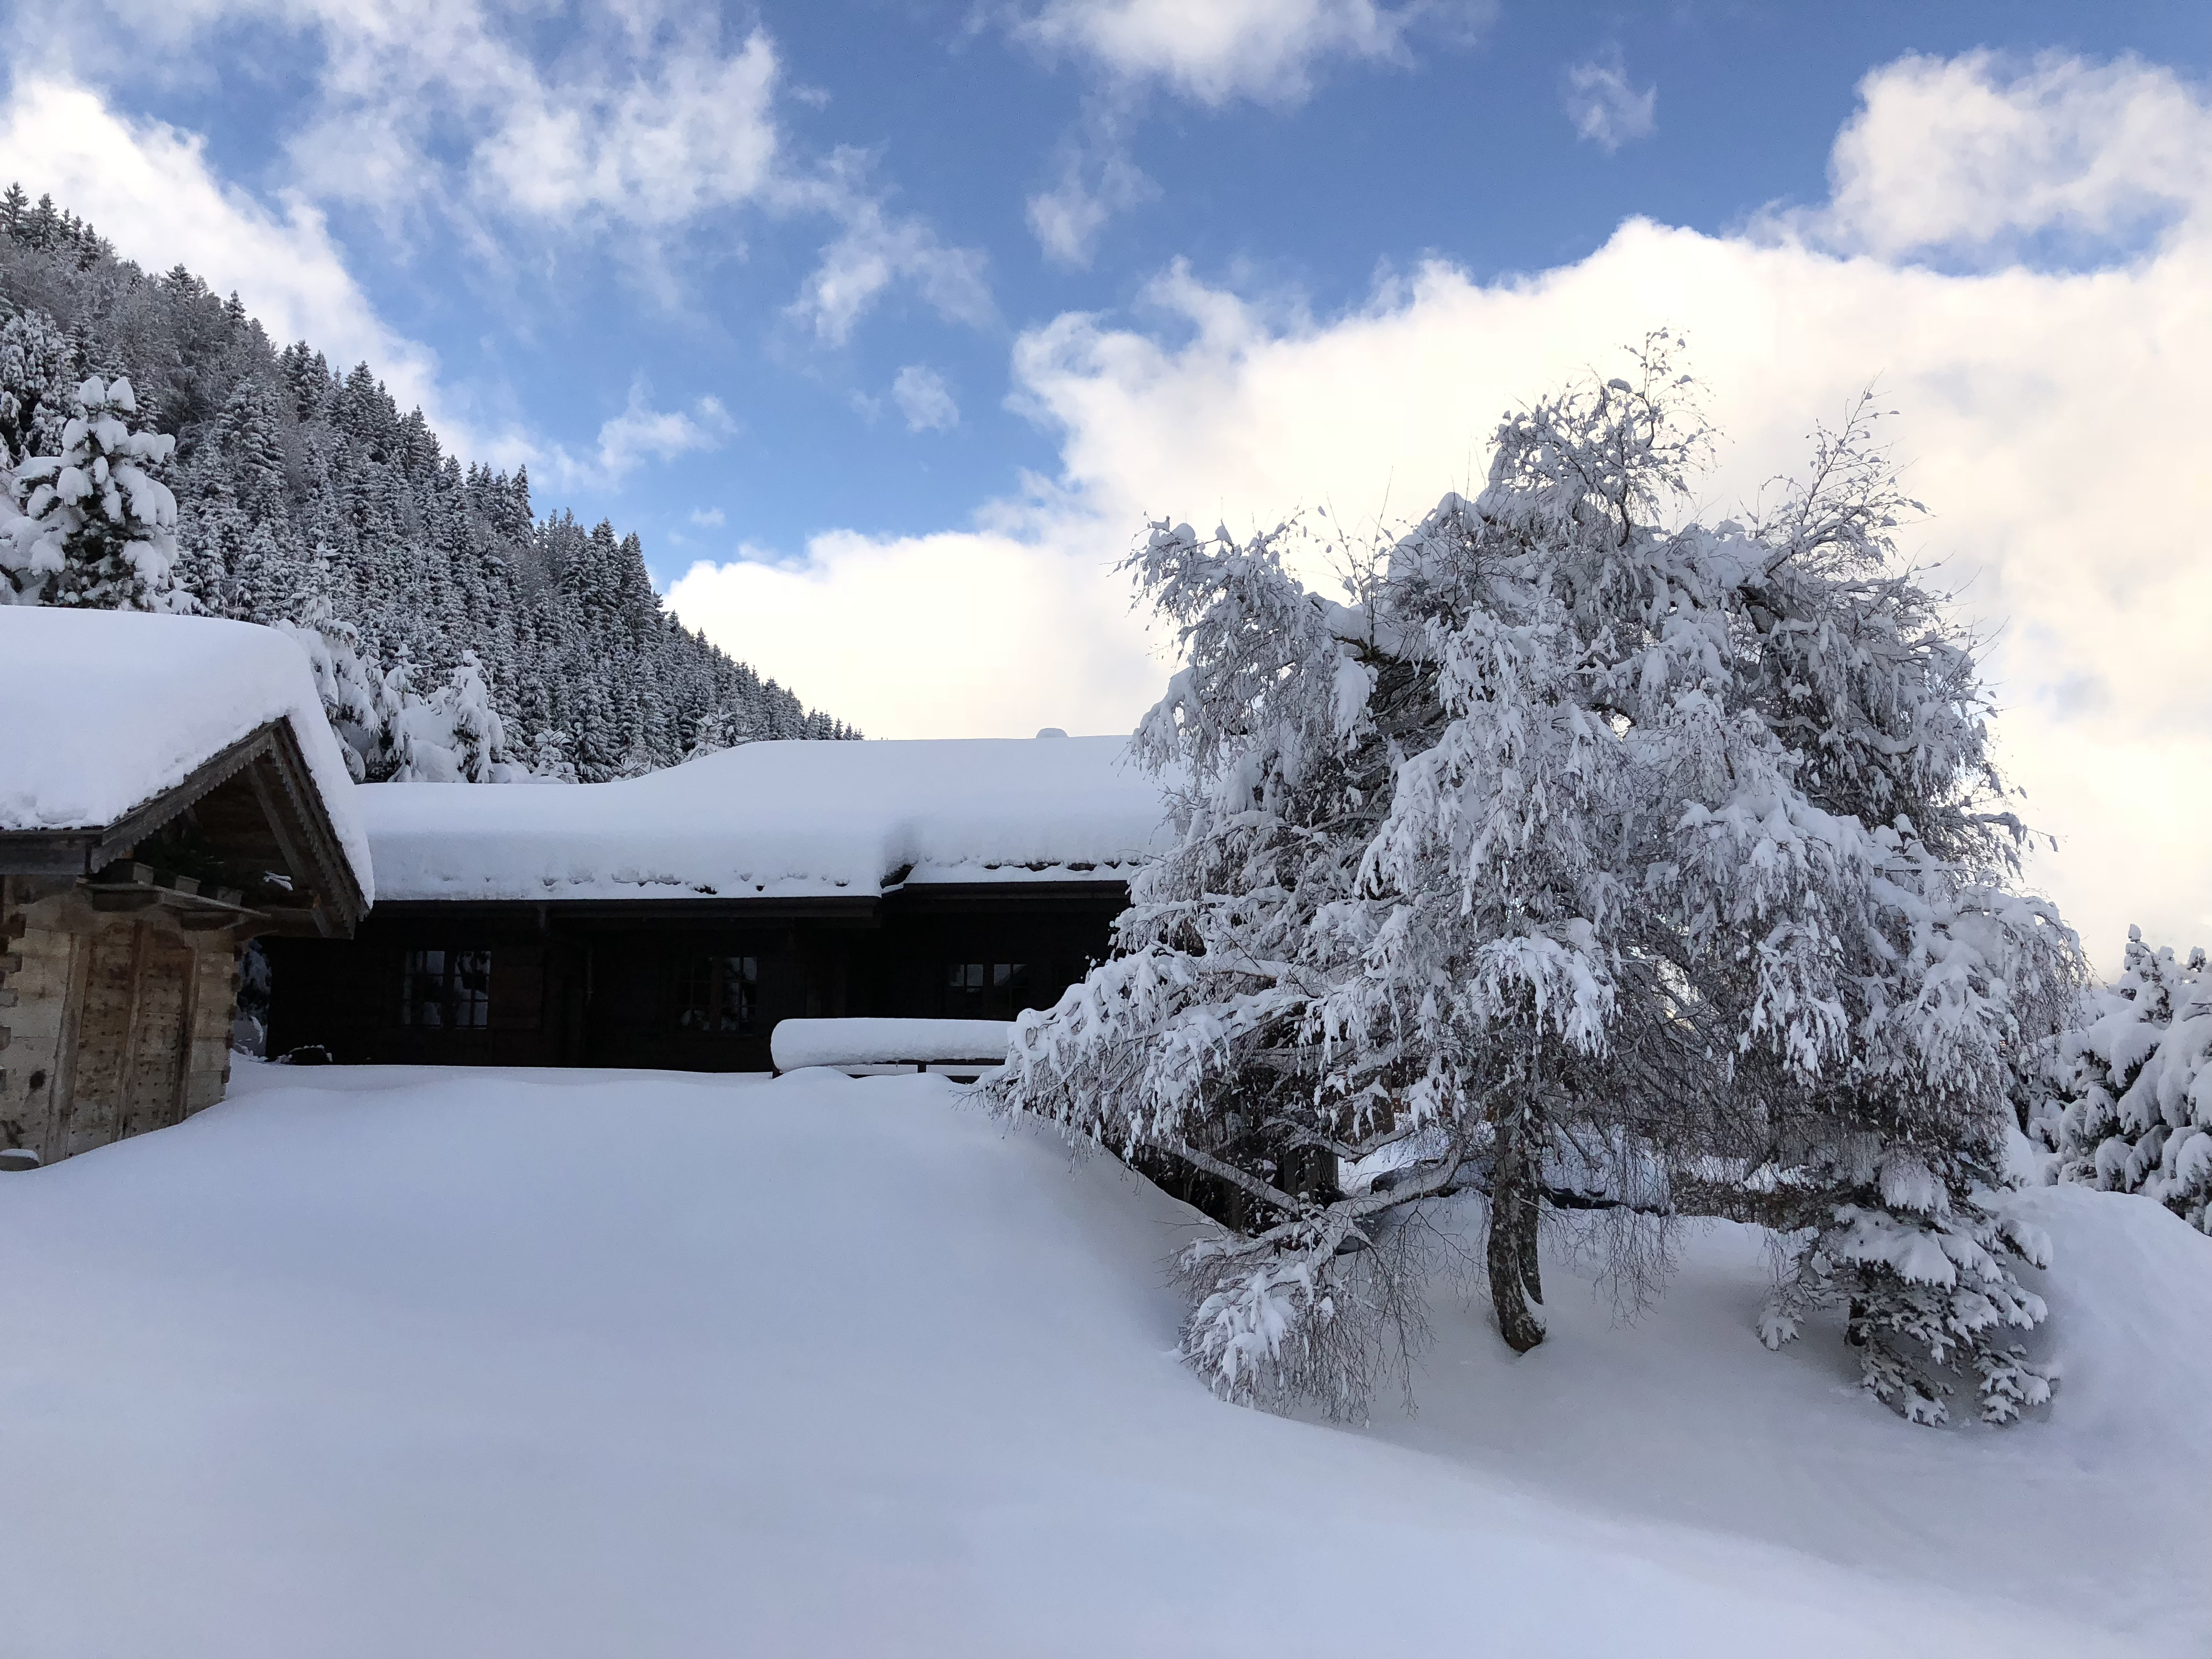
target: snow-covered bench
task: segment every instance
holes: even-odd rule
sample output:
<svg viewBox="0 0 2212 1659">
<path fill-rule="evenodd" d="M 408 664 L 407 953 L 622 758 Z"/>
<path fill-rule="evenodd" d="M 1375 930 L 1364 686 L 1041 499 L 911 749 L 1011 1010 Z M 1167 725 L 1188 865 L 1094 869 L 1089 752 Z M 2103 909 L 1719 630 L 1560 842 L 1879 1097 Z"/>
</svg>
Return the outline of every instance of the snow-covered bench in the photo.
<svg viewBox="0 0 2212 1659">
<path fill-rule="evenodd" d="M 806 1066 L 830 1066 L 854 1077 L 918 1072 L 939 1073 L 965 1082 L 994 1072 L 1004 1065 L 1012 1030 L 1012 1022 L 991 1020 L 873 1018 L 789 1018 L 778 1022 L 771 1035 L 771 1060 L 777 1074 Z"/>
</svg>

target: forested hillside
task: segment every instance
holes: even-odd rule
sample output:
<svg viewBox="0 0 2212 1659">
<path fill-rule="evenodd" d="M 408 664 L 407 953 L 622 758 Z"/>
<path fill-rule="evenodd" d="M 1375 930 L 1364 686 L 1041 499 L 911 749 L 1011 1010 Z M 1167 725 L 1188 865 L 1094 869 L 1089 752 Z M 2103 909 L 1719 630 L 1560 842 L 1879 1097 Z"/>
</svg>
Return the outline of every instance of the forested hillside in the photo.
<svg viewBox="0 0 2212 1659">
<path fill-rule="evenodd" d="M 857 734 L 684 628 L 659 605 L 636 536 L 533 510 L 526 470 L 500 473 L 447 454 L 419 410 L 403 413 L 366 363 L 341 374 L 307 342 L 276 347 L 234 295 L 223 300 L 181 265 L 152 277 L 73 216 L 10 186 L 0 204 L 0 476 L 21 500 L 42 457 L 58 477 L 87 382 L 129 380 L 112 412 L 136 430 L 175 440 L 142 446 L 147 471 L 175 495 L 173 582 L 204 612 L 298 628 L 308 639 L 334 719 L 368 777 L 514 775 L 516 769 L 592 781 L 647 770 L 702 750 L 763 738 L 845 738 Z"/>
</svg>

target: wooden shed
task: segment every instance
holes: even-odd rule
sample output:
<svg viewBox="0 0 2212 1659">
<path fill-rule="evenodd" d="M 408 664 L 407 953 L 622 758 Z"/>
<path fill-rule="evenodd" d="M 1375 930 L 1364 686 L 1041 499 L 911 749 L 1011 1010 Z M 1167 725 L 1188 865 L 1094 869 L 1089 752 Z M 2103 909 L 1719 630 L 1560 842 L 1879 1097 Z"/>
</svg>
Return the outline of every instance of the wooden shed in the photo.
<svg viewBox="0 0 2212 1659">
<path fill-rule="evenodd" d="M 0 611 L 0 1158 L 16 1169 L 53 1161 L 180 1120 L 223 1097 L 241 947 L 261 933 L 350 938 L 370 897 L 326 798 L 349 787 L 299 647 L 272 631 L 200 619 Z"/>
</svg>

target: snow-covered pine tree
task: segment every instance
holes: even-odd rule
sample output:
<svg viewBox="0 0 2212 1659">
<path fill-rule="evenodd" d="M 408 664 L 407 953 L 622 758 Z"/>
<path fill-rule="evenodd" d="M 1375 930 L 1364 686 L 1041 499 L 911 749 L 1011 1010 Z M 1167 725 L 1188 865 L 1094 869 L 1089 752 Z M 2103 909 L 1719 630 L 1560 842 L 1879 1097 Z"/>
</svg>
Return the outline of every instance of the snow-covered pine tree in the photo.
<svg viewBox="0 0 2212 1659">
<path fill-rule="evenodd" d="M 88 377 L 76 391 L 71 417 L 62 428 L 59 454 L 27 459 L 15 468 L 21 515 L 7 526 L 0 565 L 12 585 L 14 602 L 65 606 L 161 611 L 191 611 L 195 601 L 175 583 L 175 498 L 156 475 L 174 452 L 174 440 L 164 433 L 131 430 L 125 418 L 137 414 L 132 387 L 127 379 L 106 382 Z"/>
<path fill-rule="evenodd" d="M 465 652 L 442 686 L 426 696 L 414 689 L 416 665 L 405 651 L 385 677 L 380 699 L 382 738 L 380 761 L 372 763 L 371 781 L 449 782 L 525 781 L 530 772 L 507 759 L 504 724 L 494 707 L 474 652 Z"/>
<path fill-rule="evenodd" d="M 1460 1189 L 1487 1194 L 1489 1279 L 1501 1333 L 1517 1349 L 1541 1340 L 1536 1227 L 1554 1198 L 1614 1202 L 1623 1270 L 1655 1258 L 1646 1229 L 1695 1209 L 1759 1215 L 1792 1240 L 1791 1266 L 1761 1332 L 1778 1343 L 1817 1304 L 1847 1310 L 1869 1388 L 1900 1411 L 1933 1419 L 1956 1368 L 1978 1376 L 1985 1415 L 2006 1418 L 2046 1387 L 2005 1340 L 2043 1315 L 2008 1264 L 2039 1247 L 1993 1204 L 2005 1111 L 2004 1048 L 2071 986 L 2075 946 L 2048 908 L 2011 891 L 2013 822 L 1998 811 L 1969 644 L 1894 556 L 1888 532 L 1904 502 L 1858 416 L 1816 453 L 1814 482 L 1762 522 L 1701 526 L 1684 509 L 1708 441 L 1687 382 L 1655 338 L 1631 378 L 1582 386 L 1505 421 L 1482 496 L 1446 501 L 1331 603 L 1287 571 L 1281 532 L 1244 542 L 1158 525 L 1130 568 L 1180 634 L 1186 662 L 1137 739 L 1173 793 L 1178 844 L 1135 878 L 1115 956 L 1046 1013 L 1023 1017 L 1000 1097 L 1187 1183 L 1229 1224 L 1193 1249 L 1186 1357 L 1231 1398 L 1310 1397 L 1351 1411 L 1419 1333 L 1409 1213 Z"/>
<path fill-rule="evenodd" d="M 2053 1154 L 2050 1178 L 2151 1196 L 2200 1230 L 2212 1233 L 2212 974 L 2201 948 L 2179 961 L 2172 948 L 2150 946 L 2131 927 L 2122 975 L 2115 982 L 2084 991 L 2067 1026 L 2042 1043 L 2031 1070 L 2040 1089 L 2028 1128 Z"/>
<path fill-rule="evenodd" d="M 481 667 L 473 651 L 465 649 L 434 705 L 450 732 L 450 744 L 460 779 L 471 782 L 493 782 L 505 757 L 505 727 L 493 704 Z"/>
<path fill-rule="evenodd" d="M 70 394 L 75 385 L 69 374 L 68 337 L 46 316 L 34 310 L 8 317 L 0 325 L 0 441 L 9 449 L 0 465 L 11 465 L 35 455 L 59 453 L 62 445 L 61 434 L 70 412 Z"/>
<path fill-rule="evenodd" d="M 295 637 L 307 653 L 324 709 L 355 781 L 368 781 L 372 765 L 380 766 L 383 759 L 383 678 L 362 660 L 358 629 L 337 617 L 326 592 L 319 588 L 310 593 L 297 623 L 280 619 L 273 625 Z M 322 576 L 327 581 L 327 562 L 323 563 Z"/>
<path fill-rule="evenodd" d="M 573 742 L 568 734 L 554 726 L 541 727 L 532 742 L 530 775 L 549 782 L 574 783 L 579 781 L 572 754 Z"/>
</svg>

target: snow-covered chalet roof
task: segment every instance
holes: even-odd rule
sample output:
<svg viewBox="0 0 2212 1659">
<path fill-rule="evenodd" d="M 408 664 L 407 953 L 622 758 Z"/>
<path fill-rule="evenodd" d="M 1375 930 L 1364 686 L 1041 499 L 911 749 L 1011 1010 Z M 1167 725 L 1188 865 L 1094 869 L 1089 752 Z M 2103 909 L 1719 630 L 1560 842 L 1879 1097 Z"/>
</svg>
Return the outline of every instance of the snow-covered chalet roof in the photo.
<svg viewBox="0 0 2212 1659">
<path fill-rule="evenodd" d="M 1158 782 L 1126 759 L 1127 740 L 1118 737 L 842 742 L 792 741 L 749 744 L 634 779 L 599 784 L 382 784 L 356 787 L 385 897 L 391 900 L 869 897 L 903 884 L 1125 879 L 1132 866 L 1164 845 L 1165 816 Z"/>
<path fill-rule="evenodd" d="M 105 827 L 181 783 L 200 765 L 273 720 L 288 720 L 332 828 L 365 899 L 375 896 L 368 842 L 355 805 L 356 792 L 337 741 L 325 720 L 307 656 L 295 640 L 275 629 L 216 618 L 7 605 L 0 607 L 0 830 L 61 830 Z"/>
</svg>

